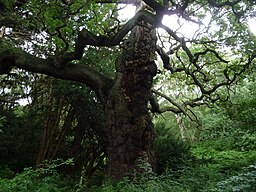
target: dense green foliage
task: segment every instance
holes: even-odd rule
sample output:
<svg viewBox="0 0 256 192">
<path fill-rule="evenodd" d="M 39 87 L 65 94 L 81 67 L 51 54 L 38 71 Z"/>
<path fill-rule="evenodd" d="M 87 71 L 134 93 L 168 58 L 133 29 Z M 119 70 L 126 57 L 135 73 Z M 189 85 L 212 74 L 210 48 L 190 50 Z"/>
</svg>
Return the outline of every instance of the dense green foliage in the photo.
<svg viewBox="0 0 256 192">
<path fill-rule="evenodd" d="M 160 174 L 166 172 L 167 170 L 176 172 L 180 170 L 186 166 L 192 159 L 192 155 L 190 151 L 190 147 L 188 143 L 182 140 L 178 134 L 180 133 L 172 127 L 173 126 L 169 127 L 165 126 L 164 122 L 160 122 L 155 125 L 156 133 L 155 132 L 156 136 L 154 143 L 154 149 L 157 160 L 157 173 Z"/>
<path fill-rule="evenodd" d="M 158 157 L 161 175 L 153 175 L 149 178 L 141 178 L 130 180 L 128 178 L 118 183 L 109 181 L 105 176 L 104 172 L 97 172 L 90 179 L 82 176 L 73 179 L 58 172 L 64 166 L 72 166 L 72 161 L 55 161 L 48 163 L 41 169 L 34 171 L 32 168 L 26 169 L 12 178 L 13 173 L 4 162 L 0 163 L 6 166 L 1 166 L 1 181 L 0 179 L 1 192 L 30 191 L 97 191 L 101 192 L 128 191 L 187 191 L 192 192 L 207 191 L 226 192 L 230 191 L 251 192 L 255 191 L 256 181 L 256 144 L 255 121 L 255 95 L 256 88 L 254 79 L 247 78 L 241 82 L 230 96 L 231 100 L 225 103 L 221 103 L 217 106 L 211 109 L 205 108 L 198 108 L 198 114 L 204 114 L 199 117 L 202 122 L 202 130 L 198 130 L 195 126 L 190 127 L 190 133 L 185 135 L 194 134 L 194 138 L 187 137 L 185 142 L 181 137 L 178 124 L 174 116 L 165 115 L 163 120 L 160 116 L 155 119 L 156 123 L 156 131 L 155 148 L 157 159 Z M 188 126 L 186 119 L 184 119 L 184 126 Z M 26 117 L 23 112 L 20 117 Z"/>
<path fill-rule="evenodd" d="M 170 7 L 170 15 L 177 13 L 179 26 L 175 28 L 170 27 L 169 35 L 159 32 L 159 43 L 163 50 L 169 52 L 168 66 L 158 63 L 158 74 L 154 80 L 155 96 L 163 110 L 155 111 L 163 114 L 151 114 L 155 127 L 155 138 L 153 143 L 156 173 L 124 178 L 124 180 L 117 182 L 112 181 L 107 177 L 106 166 L 108 162 L 107 151 L 108 142 L 104 128 L 104 106 L 100 100 L 99 93 L 107 90 L 93 90 L 93 85 L 102 77 L 106 76 L 114 82 L 115 75 L 125 69 L 116 69 L 115 62 L 125 44 L 130 28 L 120 43 L 120 47 L 95 46 L 106 38 L 113 38 L 125 25 L 118 17 L 119 6 L 115 4 L 99 4 L 94 1 L 34 0 L 28 1 L 0 0 L 0 32 L 5 31 L 0 36 L 0 73 L 10 73 L 0 77 L 0 192 L 16 192 L 39 191 L 43 192 L 86 191 L 98 192 L 131 191 L 209 192 L 213 191 L 220 192 L 256 192 L 256 99 L 255 56 L 255 37 L 247 28 L 248 19 L 254 17 L 254 1 L 246 1 L 234 3 L 229 2 L 217 4 L 209 0 L 210 6 L 202 1 L 184 1 L 190 4 L 187 9 L 189 13 L 180 13 L 181 1 Z M 81 58 L 76 57 L 65 63 L 66 67 L 82 66 L 88 82 L 80 83 L 61 80 L 39 74 L 26 72 L 13 66 L 11 73 L 5 65 L 9 58 L 4 56 L 9 54 L 16 59 L 21 55 L 26 62 L 26 56 L 31 54 L 29 58 L 35 59 L 35 65 L 46 58 L 54 65 L 71 53 L 75 53 L 79 46 L 83 47 Z M 190 40 L 180 29 L 189 22 L 198 26 L 198 30 Z M 91 42 L 87 45 L 75 45 L 79 34 L 84 42 L 86 34 Z M 61 71 L 63 66 L 54 66 L 55 71 Z M 20 58 L 15 62 L 25 68 Z M 88 37 L 90 33 L 95 35 L 93 40 Z M 210 14 L 212 17 L 209 22 L 205 21 Z M 78 33 L 85 28 L 88 33 Z M 160 90 L 167 95 L 157 94 Z M 170 114 L 169 110 L 178 114 Z"/>
<path fill-rule="evenodd" d="M 148 178 L 139 178 L 135 180 L 126 179 L 117 183 L 108 180 L 104 171 L 105 162 L 95 158 L 94 163 L 98 164 L 97 171 L 87 163 L 93 159 L 86 159 L 88 153 L 94 153 L 86 150 L 98 146 L 102 146 L 103 151 L 93 151 L 104 153 L 104 132 L 102 132 L 102 118 L 101 110 L 93 93 L 79 84 L 70 83 L 38 76 L 27 74 L 38 81 L 31 81 L 26 83 L 32 88 L 28 91 L 25 85 L 19 84 L 16 79 L 10 81 L 7 77 L 2 77 L 5 83 L 2 88 L 3 92 L 5 87 L 13 82 L 17 83 L 6 92 L 5 98 L 12 100 L 13 102 L 2 101 L 0 125 L 1 151 L 6 156 L 1 156 L 0 177 L 0 192 L 31 191 L 100 191 L 178 191 L 212 191 L 221 192 L 231 191 L 254 192 L 256 184 L 256 134 L 255 130 L 256 122 L 256 90 L 254 72 L 240 81 L 231 91 L 227 102 L 216 103 L 213 108 L 198 107 L 195 111 L 202 126 L 198 130 L 196 123 L 192 122 L 184 116 L 181 116 L 185 138 L 181 137 L 180 123 L 174 115 L 170 114 L 154 117 L 156 132 L 154 144 L 156 158 L 158 159 L 158 175 L 153 175 Z M 68 114 L 68 110 L 71 105 L 78 106 L 78 110 L 74 120 L 75 124 L 70 125 L 70 129 L 65 136 L 65 140 L 56 157 L 64 159 L 71 157 L 69 150 L 72 146 L 74 136 L 72 130 L 79 120 L 86 118 L 89 123 L 88 130 L 80 144 L 79 158 L 66 161 L 60 160 L 48 162 L 41 168 L 36 170 L 27 167 L 34 166 L 41 129 L 44 125 L 46 116 L 50 112 L 53 116 L 58 110 L 58 106 L 64 111 L 58 126 L 63 125 Z M 31 100 L 29 104 L 23 107 L 16 101 L 29 96 Z M 84 109 L 89 110 L 85 113 L 93 116 L 83 116 Z M 42 104 L 45 100 L 50 102 L 50 105 Z M 62 105 L 53 104 L 62 100 Z M 73 169 L 74 165 L 81 168 Z M 91 133 L 91 126 L 95 128 Z M 68 176 L 71 172 L 72 178 Z"/>
<path fill-rule="evenodd" d="M 48 166 L 48 167 L 38 169 L 35 171 L 31 168 L 26 168 L 22 173 L 18 174 L 12 179 L 8 180 L 0 179 L 0 187 L 1 185 L 0 191 L 2 192 L 35 191 L 59 191 L 71 191 L 73 187 L 72 186 L 72 180 L 69 178 L 64 177 L 57 173 L 55 168 L 61 165 L 70 164 L 70 160 L 69 162 L 68 160 L 64 162 L 62 161 L 56 161 Z"/>
</svg>

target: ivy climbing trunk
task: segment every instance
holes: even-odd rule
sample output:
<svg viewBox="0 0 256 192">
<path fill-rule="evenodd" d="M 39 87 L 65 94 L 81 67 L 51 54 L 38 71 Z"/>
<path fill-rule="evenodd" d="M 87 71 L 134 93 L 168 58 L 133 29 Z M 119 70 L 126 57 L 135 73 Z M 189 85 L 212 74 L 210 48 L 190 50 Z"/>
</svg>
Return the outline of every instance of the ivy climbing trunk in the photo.
<svg viewBox="0 0 256 192">
<path fill-rule="evenodd" d="M 135 27 L 132 31 L 129 38 L 124 44 L 123 53 L 116 62 L 117 74 L 114 85 L 111 89 L 105 109 L 106 117 L 106 132 L 108 137 L 109 143 L 107 151 L 108 153 L 108 172 L 109 176 L 115 179 L 120 179 L 135 173 L 148 172 L 152 172 L 154 165 L 154 159 L 152 151 L 153 131 L 153 124 L 148 109 L 148 103 L 150 96 L 150 90 L 152 86 L 153 77 L 156 75 L 157 69 L 154 61 L 155 57 L 156 39 L 155 31 L 151 29 L 149 25 L 142 21 L 139 26 Z"/>
</svg>

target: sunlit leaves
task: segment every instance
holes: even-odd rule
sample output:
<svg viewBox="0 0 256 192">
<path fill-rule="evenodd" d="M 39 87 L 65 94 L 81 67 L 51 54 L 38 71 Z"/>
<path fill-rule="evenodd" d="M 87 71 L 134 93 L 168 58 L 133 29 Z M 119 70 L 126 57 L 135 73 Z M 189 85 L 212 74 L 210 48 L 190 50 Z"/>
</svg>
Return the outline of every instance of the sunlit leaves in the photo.
<svg viewBox="0 0 256 192">
<path fill-rule="evenodd" d="M 11 39 L 14 43 L 20 46 L 27 47 L 29 51 L 37 55 L 47 55 L 58 54 L 68 50 L 73 50 L 78 31 L 85 27 L 96 35 L 103 35 L 112 32 L 112 28 L 114 25 L 118 25 L 116 6 L 115 4 L 108 4 L 104 5 L 98 4 L 93 1 L 86 2 L 82 0 L 70 1 L 54 0 L 56 1 L 35 0 L 31 0 L 18 9 L 16 10 L 20 18 L 21 25 L 9 30 L 11 31 L 10 37 L 18 31 L 22 31 L 26 35 L 31 36 L 24 41 L 24 39 L 17 44 L 16 39 Z M 14 38 L 23 39 L 21 35 Z M 39 43 L 40 39 L 43 39 L 44 43 Z"/>
</svg>

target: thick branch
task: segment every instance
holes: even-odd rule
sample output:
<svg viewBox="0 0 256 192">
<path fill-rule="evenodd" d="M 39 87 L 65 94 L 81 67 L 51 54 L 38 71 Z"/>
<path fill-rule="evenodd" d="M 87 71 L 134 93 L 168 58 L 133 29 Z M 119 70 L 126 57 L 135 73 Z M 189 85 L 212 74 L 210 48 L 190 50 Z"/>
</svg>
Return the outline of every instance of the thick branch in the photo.
<svg viewBox="0 0 256 192">
<path fill-rule="evenodd" d="M 172 99 L 164 94 L 159 92 L 156 90 L 152 89 L 151 91 L 157 95 L 158 95 L 164 98 L 168 101 L 173 105 L 176 107 L 167 106 L 163 107 L 162 106 L 161 110 L 158 104 L 155 108 L 153 107 L 151 99 L 150 102 L 152 106 L 152 107 L 151 111 L 154 112 L 161 113 L 168 112 L 166 111 L 172 112 L 176 114 L 182 113 L 188 117 L 191 121 L 195 121 L 198 125 L 199 126 L 201 126 L 200 122 L 198 121 L 197 117 L 192 110 L 186 107 L 186 104 L 190 105 L 188 104 L 190 103 L 185 103 L 181 106 L 173 101 Z M 194 107 L 196 106 L 200 106 L 199 103 L 198 105 L 194 105 Z M 157 101 L 152 101 L 154 102 L 156 102 Z M 196 101 L 195 99 L 194 101 Z"/>
<path fill-rule="evenodd" d="M 113 3 L 128 4 L 133 4 L 135 5 L 139 3 L 141 1 L 139 0 L 96 0 L 97 3 Z M 143 0 L 146 4 L 152 8 L 157 12 L 165 10 L 166 8 L 156 1 L 154 0 Z"/>
<path fill-rule="evenodd" d="M 242 0 L 237 0 L 233 2 L 227 1 L 226 1 L 219 3 L 215 2 L 217 1 L 212 0 L 208 0 L 208 2 L 211 6 L 219 8 L 226 6 L 231 6 L 231 7 L 240 2 Z"/>
<path fill-rule="evenodd" d="M 0 53 L 5 55 L 0 58 L 0 74 L 9 73 L 11 68 L 15 66 L 22 69 L 33 72 L 48 75 L 57 78 L 79 82 L 85 84 L 95 91 L 101 100 L 104 93 L 102 92 L 107 91 L 107 87 L 112 85 L 112 81 L 111 79 L 96 71 L 87 66 L 78 64 L 70 64 L 62 68 L 57 68 L 53 60 L 54 59 L 44 59 L 36 57 L 27 53 L 23 51 L 17 50 L 14 51 L 7 48 L 1 48 Z M 8 63 L 5 61 L 8 60 Z"/>
<path fill-rule="evenodd" d="M 163 28 L 167 33 L 177 41 L 181 43 L 180 44 L 182 48 L 186 53 L 189 58 L 190 62 L 193 62 L 194 58 L 193 54 L 191 52 L 186 45 L 186 43 L 184 39 L 185 38 L 180 38 L 177 34 L 168 27 L 166 25 L 160 24 L 159 27 Z"/>
<path fill-rule="evenodd" d="M 102 4 L 107 3 L 112 3 L 127 4 L 136 4 L 140 1 L 138 0 L 96 0 L 96 3 L 104 3 Z"/>
<path fill-rule="evenodd" d="M 174 112 L 175 110 L 175 113 L 182 113 L 186 114 L 186 113 L 182 106 L 181 106 L 175 102 L 170 98 L 164 94 L 154 89 L 151 89 L 151 91 L 157 95 L 158 95 L 164 98 L 169 102 L 177 108 L 168 107 L 169 111 L 170 111 L 170 110 Z M 166 112 L 166 109 L 165 110 Z"/>
<path fill-rule="evenodd" d="M 74 60 L 81 59 L 84 49 L 87 45 L 100 46 L 109 46 L 107 47 L 119 45 L 120 43 L 127 34 L 142 20 L 153 25 L 151 26 L 156 25 L 156 20 L 153 13 L 148 12 L 143 10 L 138 12 L 137 12 L 135 16 L 131 19 L 113 36 L 103 36 L 105 35 L 98 36 L 92 33 L 86 29 L 82 29 L 78 34 L 78 37 L 75 44 L 75 48 L 74 52 L 68 52 L 64 54 L 57 58 L 57 61 L 63 66 L 69 62 L 70 61 Z"/>
<path fill-rule="evenodd" d="M 150 109 L 152 113 L 159 113 L 160 109 L 159 103 L 158 103 L 156 99 L 153 95 L 151 91 L 151 94 L 149 100 L 151 107 L 151 109 Z"/>
<path fill-rule="evenodd" d="M 178 113 L 182 113 L 182 112 L 179 108 L 168 106 L 160 108 L 160 107 L 156 99 L 156 97 L 155 99 L 153 95 L 152 92 L 149 100 L 151 107 L 150 109 L 152 113 L 158 113 L 160 114 L 168 111 L 178 114 Z"/>
<path fill-rule="evenodd" d="M 189 0 L 185 0 L 184 3 L 180 9 L 183 11 L 186 11 L 184 10 L 188 7 L 189 1 Z"/>
<path fill-rule="evenodd" d="M 156 1 L 154 0 L 143 0 L 146 4 L 152 8 L 157 12 L 164 12 L 162 11 L 166 10 L 166 8 Z"/>
<path fill-rule="evenodd" d="M 157 52 L 161 58 L 163 62 L 163 67 L 168 70 L 170 70 L 172 74 L 173 73 L 178 72 L 185 71 L 185 68 L 183 67 L 175 68 L 177 67 L 172 67 L 170 63 L 170 59 L 167 53 L 165 53 L 163 49 L 159 46 L 158 45 L 156 52 L 157 50 Z"/>
</svg>

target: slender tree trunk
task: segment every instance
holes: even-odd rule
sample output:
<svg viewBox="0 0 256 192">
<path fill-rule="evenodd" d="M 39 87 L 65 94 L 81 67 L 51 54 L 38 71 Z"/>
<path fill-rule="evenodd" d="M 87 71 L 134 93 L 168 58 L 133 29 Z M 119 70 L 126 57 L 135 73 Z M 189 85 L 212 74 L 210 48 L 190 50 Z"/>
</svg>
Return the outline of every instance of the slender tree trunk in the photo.
<svg viewBox="0 0 256 192">
<path fill-rule="evenodd" d="M 182 123 L 182 119 L 180 115 L 176 114 L 175 117 L 179 128 L 182 140 L 185 141 L 187 139 L 186 136 L 186 129 L 183 122 Z"/>
<path fill-rule="evenodd" d="M 154 159 L 152 151 L 153 131 L 153 125 L 148 110 L 148 103 L 150 96 L 150 91 L 152 84 L 153 78 L 156 74 L 157 69 L 154 61 L 156 41 L 155 31 L 151 30 L 147 24 L 142 22 L 140 26 L 135 27 L 132 32 L 129 40 L 125 42 L 123 54 L 121 56 L 117 61 L 117 74 L 114 86 L 110 92 L 109 98 L 105 109 L 106 117 L 106 132 L 108 137 L 109 143 L 107 151 L 108 155 L 108 172 L 109 176 L 115 179 L 120 179 L 127 175 L 135 173 L 133 172 L 139 173 L 147 171 L 151 171 L 154 166 Z"/>
<path fill-rule="evenodd" d="M 47 152 L 49 150 L 47 146 L 50 146 L 48 145 L 49 141 L 49 134 L 51 127 L 51 120 L 50 116 L 51 112 L 51 107 L 50 107 L 52 103 L 53 98 L 52 95 L 52 86 L 50 82 L 49 93 L 49 95 L 47 99 L 47 107 L 45 120 L 42 131 L 40 139 L 39 147 L 37 155 L 36 164 L 36 166 L 37 168 L 41 166 L 43 162 L 46 158 Z"/>
</svg>

